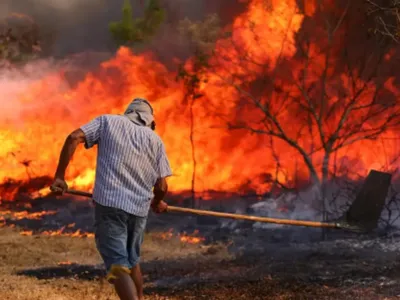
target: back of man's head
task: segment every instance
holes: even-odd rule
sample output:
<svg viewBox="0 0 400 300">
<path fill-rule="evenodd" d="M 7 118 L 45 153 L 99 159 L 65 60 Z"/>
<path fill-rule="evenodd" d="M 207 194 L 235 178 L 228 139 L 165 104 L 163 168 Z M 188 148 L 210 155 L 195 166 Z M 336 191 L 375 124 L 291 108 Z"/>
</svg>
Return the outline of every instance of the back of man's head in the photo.
<svg viewBox="0 0 400 300">
<path fill-rule="evenodd" d="M 135 98 L 128 106 L 126 110 L 125 111 L 124 115 L 128 117 L 131 121 L 137 125 L 149 127 L 151 127 L 154 131 L 155 127 L 155 123 L 153 113 L 153 109 L 151 105 L 146 99 L 140 98 Z"/>
</svg>

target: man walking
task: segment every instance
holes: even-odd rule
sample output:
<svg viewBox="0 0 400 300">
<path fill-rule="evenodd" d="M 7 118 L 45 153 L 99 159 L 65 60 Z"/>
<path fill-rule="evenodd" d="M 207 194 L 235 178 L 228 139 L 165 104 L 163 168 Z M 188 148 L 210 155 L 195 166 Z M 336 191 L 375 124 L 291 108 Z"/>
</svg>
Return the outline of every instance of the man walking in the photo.
<svg viewBox="0 0 400 300">
<path fill-rule="evenodd" d="M 118 296 L 123 300 L 143 299 L 143 283 L 139 263 L 141 246 L 150 205 L 155 213 L 160 213 L 166 211 L 168 205 L 163 201 L 168 189 L 166 178 L 172 174 L 163 142 L 154 131 L 155 125 L 153 114 L 153 109 L 148 101 L 144 99 L 138 98 L 132 101 L 123 115 L 101 115 L 87 124 L 72 132 L 67 138 L 62 149 L 54 181 L 51 187 L 52 191 L 60 193 L 65 192 L 68 188 L 64 179 L 66 169 L 79 143 L 83 143 L 88 150 L 97 144 L 98 148 L 95 183 L 93 194 L 93 198 L 95 205 L 95 235 L 96 245 L 106 267 L 108 280 L 113 283 Z"/>
</svg>

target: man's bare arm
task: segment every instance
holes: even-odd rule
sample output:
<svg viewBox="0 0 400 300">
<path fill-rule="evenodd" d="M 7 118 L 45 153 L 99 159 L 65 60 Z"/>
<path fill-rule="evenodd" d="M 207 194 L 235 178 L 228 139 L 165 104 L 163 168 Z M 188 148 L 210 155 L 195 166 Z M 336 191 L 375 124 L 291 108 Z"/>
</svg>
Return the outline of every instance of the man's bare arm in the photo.
<svg viewBox="0 0 400 300">
<path fill-rule="evenodd" d="M 164 200 L 164 198 L 168 191 L 168 185 L 165 177 L 163 178 L 159 178 L 156 183 L 154 187 L 154 196 L 153 203 L 156 205 L 162 201 Z"/>
<path fill-rule="evenodd" d="M 69 134 L 66 139 L 61 152 L 58 165 L 55 176 L 56 178 L 64 180 L 66 170 L 69 163 L 78 145 L 85 142 L 85 136 L 84 132 L 80 129 L 78 129 Z"/>
</svg>

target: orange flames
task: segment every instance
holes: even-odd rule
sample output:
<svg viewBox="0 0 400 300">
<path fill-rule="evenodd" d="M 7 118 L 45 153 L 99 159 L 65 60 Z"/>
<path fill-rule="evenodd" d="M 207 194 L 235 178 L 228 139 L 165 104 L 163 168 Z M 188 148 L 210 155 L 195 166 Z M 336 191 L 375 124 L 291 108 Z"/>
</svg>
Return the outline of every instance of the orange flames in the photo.
<svg viewBox="0 0 400 300">
<path fill-rule="evenodd" d="M 2 102 L 7 101 L 1 111 L 0 130 L 0 139 L 2 146 L 0 150 L 0 182 L 10 178 L 23 181 L 33 176 L 50 176 L 54 174 L 61 147 L 67 134 L 76 128 L 101 114 L 120 114 L 133 97 L 147 97 L 154 105 L 158 132 L 165 142 L 174 175 L 169 181 L 171 190 L 178 191 L 190 189 L 193 168 L 189 136 L 190 132 L 187 108 L 183 102 L 185 91 L 183 85 L 175 80 L 176 75 L 149 54 L 136 55 L 126 48 L 121 48 L 113 58 L 103 63 L 98 71 L 88 74 L 73 87 L 69 86 L 62 71 L 47 73 L 39 80 L 28 80 L 21 82 L 9 78 L 1 79 L 0 86 L 5 92 Z M 269 173 L 283 181 L 288 180 L 282 172 L 276 173 L 276 164 L 269 149 L 265 148 L 265 137 L 227 131 L 219 119 L 210 114 L 209 106 L 218 107 L 220 113 L 234 118 L 239 95 L 233 87 L 226 84 L 222 78 L 210 72 L 206 76 L 208 80 L 199 87 L 203 96 L 194 104 L 195 122 L 195 144 L 197 156 L 197 191 L 218 190 L 235 191 L 245 185 L 259 192 L 269 191 L 270 185 L 258 175 Z M 268 66 L 272 71 L 278 58 L 282 56 L 289 59 L 296 53 L 295 34 L 301 27 L 304 17 L 299 11 L 294 0 L 272 0 L 269 8 L 265 9 L 265 1 L 254 0 L 249 3 L 247 11 L 236 17 L 232 25 L 232 35 L 238 47 L 245 51 L 257 64 L 249 64 L 244 68 L 236 64 L 241 58 L 231 49 L 227 40 L 223 38 L 217 42 L 215 52 L 230 59 L 219 63 L 219 74 L 229 71 L 247 78 L 255 78 L 260 71 L 259 65 L 269 62 Z M 95 169 L 95 151 L 85 151 L 82 146 L 76 153 L 68 171 L 67 178 L 70 186 L 90 191 L 93 184 Z M 381 168 L 387 161 L 380 143 L 367 141 L 360 144 L 363 148 L 362 156 L 356 147 L 349 148 L 339 154 L 350 161 L 357 160 L 357 171 L 362 173 L 371 168 Z M 279 156 L 290 178 L 300 167 L 300 173 L 307 177 L 307 172 L 300 159 L 296 162 L 286 144 L 277 143 Z M 314 1 L 304 1 L 306 14 L 310 17 L 315 11 Z M 289 111 L 284 113 L 288 123 L 296 124 Z M 256 42 L 251 35 L 255 30 L 259 36 Z M 45 72 L 38 67 L 37 72 Z M 23 165 L 22 160 L 30 160 Z M 1 200 L 7 200 L 3 195 Z"/>
<path fill-rule="evenodd" d="M 0 211 L 0 218 L 4 218 L 6 216 L 11 220 L 20 220 L 24 219 L 37 220 L 41 219 L 43 216 L 48 215 L 53 215 L 57 213 L 57 211 L 47 211 L 35 212 L 21 211 L 17 211 L 3 210 L 5 211 Z"/>
<path fill-rule="evenodd" d="M 206 239 L 200 236 L 199 237 L 199 232 L 200 231 L 196 230 L 190 235 L 189 235 L 185 232 L 181 234 L 180 235 L 180 241 L 184 243 L 195 244 L 197 244 L 202 242 Z"/>
<path fill-rule="evenodd" d="M 94 236 L 94 234 L 93 233 L 89 233 L 83 232 L 79 229 L 74 232 L 70 233 L 71 232 L 64 232 L 64 231 L 66 227 L 64 225 L 61 229 L 53 231 L 45 231 L 41 232 L 41 234 L 49 236 L 59 236 L 78 237 L 82 237 L 93 238 Z"/>
<path fill-rule="evenodd" d="M 44 216 L 53 215 L 59 213 L 56 211 L 44 211 L 36 212 L 20 211 L 2 210 L 0 213 L 0 227 L 7 226 L 11 228 L 15 228 L 15 224 L 7 224 L 6 220 L 13 221 L 26 219 L 31 220 L 41 220 Z M 50 236 L 58 236 L 81 237 L 86 237 L 91 238 L 95 235 L 92 233 L 83 232 L 79 229 L 73 232 L 65 232 L 66 229 L 70 229 L 75 227 L 75 223 L 71 223 L 57 230 L 43 231 L 37 234 L 40 234 Z M 31 230 L 22 230 L 19 234 L 26 236 L 31 236 L 35 233 Z"/>
<path fill-rule="evenodd" d="M 58 262 L 57 265 L 61 266 L 70 265 L 73 263 L 69 261 L 65 261 L 63 262 Z"/>
<path fill-rule="evenodd" d="M 65 228 L 69 228 L 74 226 L 74 224 L 70 225 L 64 226 L 58 230 L 50 231 L 44 231 L 35 233 L 31 230 L 23 230 L 19 232 L 20 235 L 27 236 L 31 236 L 35 234 L 43 235 L 48 236 L 64 236 L 82 238 L 93 238 L 95 234 L 91 233 L 83 232 L 79 229 L 74 232 L 65 232 Z M 153 236 L 160 238 L 164 240 L 170 240 L 174 238 L 178 238 L 180 242 L 188 244 L 197 244 L 201 243 L 206 240 L 204 237 L 200 236 L 199 231 L 195 230 L 191 235 L 185 232 L 179 234 L 175 234 L 171 228 L 169 231 L 165 232 L 158 233 Z"/>
<path fill-rule="evenodd" d="M 83 232 L 79 229 L 74 232 L 65 232 L 66 227 L 72 227 L 68 225 L 69 226 L 64 226 L 58 230 L 54 230 L 44 231 L 36 233 L 37 234 L 48 236 L 64 236 L 82 238 L 93 238 L 95 234 L 91 233 Z M 23 230 L 19 232 L 19 234 L 25 236 L 31 236 L 35 234 L 32 230 Z"/>
<path fill-rule="evenodd" d="M 170 240 L 175 237 L 179 238 L 179 239 L 182 243 L 193 244 L 197 244 L 202 242 L 206 239 L 205 238 L 200 236 L 198 230 L 194 230 L 193 234 L 188 234 L 185 232 L 178 234 L 174 234 L 174 230 L 171 228 L 169 231 L 156 234 L 156 236 L 164 240 Z"/>
</svg>

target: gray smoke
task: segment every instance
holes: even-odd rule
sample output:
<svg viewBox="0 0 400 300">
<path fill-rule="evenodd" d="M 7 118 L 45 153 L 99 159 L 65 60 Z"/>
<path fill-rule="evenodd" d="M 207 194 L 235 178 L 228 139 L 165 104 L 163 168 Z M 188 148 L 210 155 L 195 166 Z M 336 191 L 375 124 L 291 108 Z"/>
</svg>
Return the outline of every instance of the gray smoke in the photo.
<svg viewBox="0 0 400 300">
<path fill-rule="evenodd" d="M 121 19 L 121 10 L 124 0 L 83 0 L 1 0 L 0 5 L 0 22 L 11 13 L 21 13 L 31 16 L 39 26 L 42 35 L 51 40 L 52 47 L 48 54 L 56 57 L 60 57 L 74 53 L 78 53 L 86 51 L 105 52 L 113 52 L 116 48 L 108 29 L 108 23 Z M 180 20 L 186 17 L 195 21 L 201 20 L 211 13 L 216 13 L 220 16 L 223 23 L 227 24 L 231 22 L 233 17 L 244 9 L 244 4 L 236 0 L 207 0 L 203 1 L 193 0 L 162 0 L 162 4 L 167 13 L 167 17 L 159 32 L 149 44 L 141 47 L 138 51 L 153 50 L 163 61 L 176 57 L 184 58 L 188 55 L 185 43 L 179 40 L 177 26 Z M 143 14 L 144 7 L 139 0 L 131 0 L 134 16 L 139 17 Z M 149 0 L 143 0 L 144 6 Z"/>
</svg>

